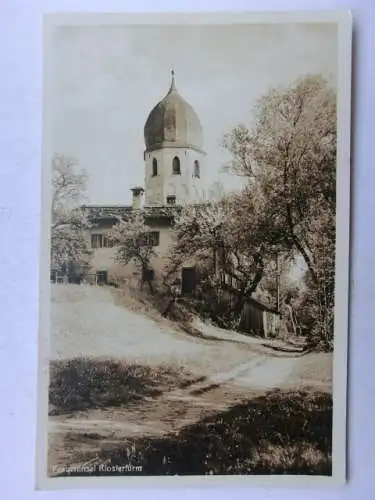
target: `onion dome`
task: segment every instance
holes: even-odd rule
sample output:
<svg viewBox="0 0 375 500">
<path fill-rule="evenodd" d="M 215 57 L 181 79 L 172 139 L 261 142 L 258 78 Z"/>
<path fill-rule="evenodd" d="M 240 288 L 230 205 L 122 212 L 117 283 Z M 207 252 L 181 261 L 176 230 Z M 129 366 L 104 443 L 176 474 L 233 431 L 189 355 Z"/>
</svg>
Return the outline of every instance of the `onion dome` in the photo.
<svg viewBox="0 0 375 500">
<path fill-rule="evenodd" d="M 191 105 L 184 100 L 178 92 L 176 87 L 174 71 L 172 70 L 172 79 L 169 91 L 163 99 L 153 108 L 148 117 L 144 129 L 144 135 L 146 151 L 150 151 L 162 148 L 173 147 L 184 147 L 201 150 L 203 145 L 203 138 L 202 127 L 198 117 Z"/>
</svg>

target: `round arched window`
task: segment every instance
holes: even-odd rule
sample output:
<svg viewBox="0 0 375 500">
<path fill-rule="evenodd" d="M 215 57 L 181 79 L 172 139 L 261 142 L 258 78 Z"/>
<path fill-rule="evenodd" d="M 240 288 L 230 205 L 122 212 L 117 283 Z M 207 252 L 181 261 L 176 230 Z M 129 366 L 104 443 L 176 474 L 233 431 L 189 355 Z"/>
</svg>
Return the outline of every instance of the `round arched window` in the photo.
<svg viewBox="0 0 375 500">
<path fill-rule="evenodd" d="M 198 160 L 195 160 L 194 163 L 194 177 L 199 178 L 200 178 L 200 166 Z"/>
<path fill-rule="evenodd" d="M 172 170 L 173 168 L 173 174 L 176 175 L 180 175 L 181 173 L 180 160 L 177 155 L 173 159 Z"/>
<path fill-rule="evenodd" d="M 156 158 L 153 158 L 152 167 L 152 176 L 157 176 L 158 174 L 158 164 Z"/>
</svg>

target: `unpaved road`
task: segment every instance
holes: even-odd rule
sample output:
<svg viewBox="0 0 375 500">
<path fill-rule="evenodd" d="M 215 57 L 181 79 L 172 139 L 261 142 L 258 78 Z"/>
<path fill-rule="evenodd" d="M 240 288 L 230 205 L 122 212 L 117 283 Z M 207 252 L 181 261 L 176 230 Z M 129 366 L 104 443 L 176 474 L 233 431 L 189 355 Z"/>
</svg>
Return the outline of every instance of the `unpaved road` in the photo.
<svg viewBox="0 0 375 500">
<path fill-rule="evenodd" d="M 178 430 L 185 425 L 195 422 L 205 416 L 222 411 L 235 404 L 275 388 L 296 388 L 304 386 L 315 387 L 321 390 L 331 391 L 331 358 L 321 355 L 317 358 L 272 350 L 260 340 L 202 325 L 200 329 L 206 338 L 195 338 L 174 329 L 173 324 L 167 321 L 159 322 L 116 305 L 110 290 L 101 288 L 57 285 L 53 289 L 51 359 L 71 358 L 81 354 L 92 356 L 124 358 L 150 364 L 167 363 L 176 364 L 200 376 L 200 381 L 182 389 L 167 391 L 138 405 L 118 408 L 95 409 L 68 415 L 49 417 L 49 462 L 54 464 L 70 462 L 72 450 L 78 447 L 82 451 L 96 453 L 104 446 L 115 445 L 135 436 L 154 436 Z M 313 367 L 320 364 L 327 373 L 324 377 L 317 376 Z M 310 363 L 312 368 L 306 377 L 302 368 Z M 90 439 L 90 435 L 95 435 L 96 439 Z"/>
<path fill-rule="evenodd" d="M 116 304 L 113 296 L 116 292 L 105 288 L 69 285 L 53 285 L 52 290 L 50 359 L 67 359 L 82 355 L 105 358 L 123 358 L 149 364 L 166 363 L 185 367 L 192 373 L 209 376 L 215 373 L 226 372 L 262 355 L 269 355 L 268 351 L 257 340 L 232 332 L 228 332 L 205 325 L 198 325 L 206 338 L 196 338 L 176 329 L 173 323 L 166 320 L 154 320 L 142 314 L 136 313 Z"/>
</svg>

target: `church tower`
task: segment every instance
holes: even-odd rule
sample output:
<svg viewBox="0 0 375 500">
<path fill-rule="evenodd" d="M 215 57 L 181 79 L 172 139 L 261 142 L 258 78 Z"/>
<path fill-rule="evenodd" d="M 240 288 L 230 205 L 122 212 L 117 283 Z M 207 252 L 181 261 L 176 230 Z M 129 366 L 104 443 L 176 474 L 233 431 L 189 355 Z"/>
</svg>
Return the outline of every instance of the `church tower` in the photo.
<svg viewBox="0 0 375 500">
<path fill-rule="evenodd" d="M 202 191 L 201 182 L 202 165 L 205 154 L 203 150 L 203 136 L 201 124 L 194 110 L 179 94 L 176 87 L 174 71 L 172 69 L 172 79 L 169 91 L 166 95 L 152 110 L 149 115 L 144 128 L 144 135 L 146 148 L 144 153 L 145 169 L 145 204 L 149 206 L 156 205 L 167 205 L 193 203 L 199 200 Z"/>
</svg>

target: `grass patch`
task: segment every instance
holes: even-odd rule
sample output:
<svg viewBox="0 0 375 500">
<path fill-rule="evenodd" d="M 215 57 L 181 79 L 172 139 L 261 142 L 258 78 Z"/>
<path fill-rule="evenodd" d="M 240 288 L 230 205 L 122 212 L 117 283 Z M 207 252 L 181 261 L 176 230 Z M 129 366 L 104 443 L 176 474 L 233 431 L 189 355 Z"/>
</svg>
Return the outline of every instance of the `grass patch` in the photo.
<svg viewBox="0 0 375 500">
<path fill-rule="evenodd" d="M 61 360 L 50 362 L 49 404 L 50 404 L 49 414 L 53 415 L 92 408 L 114 407 L 138 401 L 148 396 L 155 396 L 167 389 L 183 386 L 189 383 L 192 378 L 180 368 L 163 365 L 153 367 L 125 361 L 109 360 L 102 360 L 80 357 L 67 360 Z"/>
<path fill-rule="evenodd" d="M 294 383 L 303 386 L 307 383 L 315 382 L 317 384 L 332 386 L 333 364 L 333 357 L 332 353 L 309 353 L 309 354 L 299 359 L 293 372 L 293 379 Z"/>
<path fill-rule="evenodd" d="M 180 331 L 194 336 L 203 337 L 199 331 L 192 327 L 191 323 L 193 316 L 186 303 L 183 299 L 178 299 L 171 308 L 166 317 L 163 315 L 171 299 L 165 287 L 156 287 L 152 295 L 146 285 L 142 289 L 127 284 L 123 284 L 117 289 L 112 292 L 116 304 L 134 312 L 142 314 L 159 323 L 162 323 Z"/>
<path fill-rule="evenodd" d="M 113 467 L 129 464 L 135 467 L 142 466 L 142 474 L 146 475 L 271 474 L 331 475 L 332 399 L 329 394 L 283 391 L 273 391 L 265 396 L 259 397 L 209 418 L 204 419 L 196 424 L 187 426 L 178 433 L 155 439 L 139 439 L 123 443 L 120 447 L 103 450 L 97 458 L 98 463 L 105 463 Z M 97 471 L 93 474 L 103 475 L 107 473 Z M 133 473 L 140 475 L 139 471 Z"/>
<path fill-rule="evenodd" d="M 151 293 L 146 284 L 142 287 L 133 285 L 130 283 L 122 283 L 118 288 L 112 291 L 112 293 L 116 303 L 134 312 L 143 314 L 154 319 L 159 319 L 167 304 L 169 299 L 167 292 L 167 290 L 162 287 L 154 286 L 154 293 Z"/>
<path fill-rule="evenodd" d="M 212 418 L 207 418 L 197 424 L 184 428 L 178 436 L 172 436 L 152 441 L 143 441 L 141 448 L 144 473 L 153 474 L 308 474 L 331 475 L 332 403 L 331 396 L 320 393 L 309 394 L 302 392 L 283 392 L 275 391 L 219 414 Z M 115 463 L 124 460 L 119 456 L 110 460 Z"/>
</svg>

